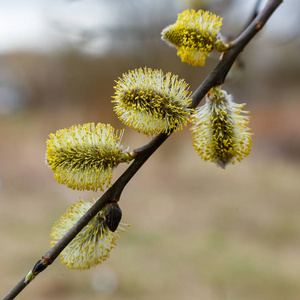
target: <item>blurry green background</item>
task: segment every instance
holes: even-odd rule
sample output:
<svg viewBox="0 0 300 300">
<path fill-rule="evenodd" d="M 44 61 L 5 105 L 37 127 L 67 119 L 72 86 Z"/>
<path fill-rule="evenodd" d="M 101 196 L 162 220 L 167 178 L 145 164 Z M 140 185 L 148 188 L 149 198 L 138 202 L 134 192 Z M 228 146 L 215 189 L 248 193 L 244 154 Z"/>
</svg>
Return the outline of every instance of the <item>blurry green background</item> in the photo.
<svg viewBox="0 0 300 300">
<path fill-rule="evenodd" d="M 123 213 L 123 222 L 132 225 L 122 236 L 108 261 L 88 271 L 67 270 L 58 259 L 20 294 L 17 299 L 79 299 L 125 299 L 188 299 L 223 300 L 248 299 L 265 300 L 300 299 L 300 155 L 300 88 L 299 21 L 294 12 L 299 10 L 299 2 L 290 0 L 284 2 L 275 13 L 272 19 L 240 56 L 241 67 L 231 74 L 223 88 L 233 94 L 236 102 L 247 103 L 246 109 L 251 111 L 250 127 L 254 133 L 252 154 L 241 163 L 230 165 L 224 170 L 201 160 L 193 149 L 189 128 L 172 135 L 137 174 L 125 189 L 120 202 Z M 3 297 L 33 266 L 49 248 L 49 236 L 53 224 L 79 196 L 88 201 L 102 193 L 78 192 L 56 183 L 50 170 L 45 163 L 46 142 L 48 135 L 59 129 L 88 122 L 111 123 L 117 130 L 125 127 L 114 114 L 111 99 L 115 82 L 123 72 L 143 66 L 171 71 L 187 81 L 193 92 L 218 62 L 218 55 L 212 54 L 204 68 L 190 66 L 180 62 L 175 49 L 167 47 L 160 39 L 161 30 L 176 20 L 176 14 L 187 8 L 206 8 L 224 17 L 222 34 L 235 37 L 248 21 L 256 1 L 152 1 L 148 0 L 78 1 L 27 1 L 26 10 L 23 1 L 1 2 L 0 27 L 0 49 L 0 202 L 0 293 Z M 133 149 L 147 143 L 149 139 L 126 127 L 123 144 Z M 24 28 L 31 23 L 38 12 L 44 25 L 34 24 L 35 30 L 42 29 L 36 40 Z M 13 23 L 19 44 L 9 47 L 11 40 L 6 41 Z M 127 167 L 122 165 L 115 170 L 114 179 Z"/>
</svg>

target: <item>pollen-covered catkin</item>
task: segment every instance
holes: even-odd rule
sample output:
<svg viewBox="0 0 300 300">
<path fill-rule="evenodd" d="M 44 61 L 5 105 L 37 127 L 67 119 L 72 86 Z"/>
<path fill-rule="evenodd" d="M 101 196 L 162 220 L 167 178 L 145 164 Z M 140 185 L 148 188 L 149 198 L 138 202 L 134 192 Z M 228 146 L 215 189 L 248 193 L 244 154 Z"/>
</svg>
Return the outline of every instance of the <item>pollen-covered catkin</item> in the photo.
<svg viewBox="0 0 300 300">
<path fill-rule="evenodd" d="M 107 227 L 105 214 L 107 207 L 105 206 L 76 236 L 60 254 L 62 263 L 66 265 L 68 268 L 80 270 L 88 269 L 108 259 L 111 251 L 116 246 L 116 242 L 119 237 L 119 232 L 126 232 L 125 227 L 129 226 L 128 224 L 120 223 L 115 231 L 113 232 Z M 71 206 L 67 211 L 54 225 L 51 235 L 51 246 L 55 245 L 76 223 L 88 210 L 92 207 L 93 203 L 81 200 Z"/>
<path fill-rule="evenodd" d="M 198 154 L 206 161 L 211 161 L 224 168 L 230 162 L 240 161 L 245 157 L 250 154 L 252 143 L 251 134 L 247 126 L 249 122 L 249 117 L 241 114 L 249 113 L 246 111 L 241 111 L 245 104 L 238 104 L 233 102 L 231 95 L 227 95 L 226 91 L 222 90 L 216 86 L 210 90 L 206 97 L 206 104 L 196 109 L 196 112 L 192 115 L 191 120 L 194 125 L 191 129 L 193 138 L 193 145 Z"/>
<path fill-rule="evenodd" d="M 102 191 L 104 186 L 108 187 L 112 178 L 114 168 L 121 162 L 127 162 L 133 159 L 123 148 L 120 143 L 124 131 L 116 132 L 112 126 L 99 123 L 95 126 L 94 123 L 88 123 L 83 125 L 73 126 L 67 129 L 58 130 L 55 134 L 51 134 L 47 144 L 46 161 L 50 168 L 54 173 L 55 179 L 60 183 L 65 184 L 72 189 L 85 190 L 92 190 L 96 191 L 99 187 Z"/>
<path fill-rule="evenodd" d="M 178 19 L 174 24 L 170 25 L 163 30 L 161 34 L 162 39 L 168 44 L 177 48 L 177 55 L 181 58 L 182 62 L 186 62 L 191 65 L 196 66 L 204 66 L 207 57 L 212 50 L 219 37 L 219 32 L 222 25 L 222 18 L 208 11 L 200 10 L 196 12 L 195 10 L 187 10 L 177 15 Z"/>
<path fill-rule="evenodd" d="M 122 122 L 128 126 L 141 133 L 148 135 L 155 135 L 161 132 L 165 133 L 182 129 L 187 123 L 190 112 L 188 106 L 191 102 L 189 88 L 183 79 L 178 79 L 178 77 L 169 73 L 164 74 L 161 70 L 153 70 L 147 67 L 130 71 L 119 78 L 115 87 L 115 94 L 112 101 L 115 105 L 114 110 Z"/>
</svg>

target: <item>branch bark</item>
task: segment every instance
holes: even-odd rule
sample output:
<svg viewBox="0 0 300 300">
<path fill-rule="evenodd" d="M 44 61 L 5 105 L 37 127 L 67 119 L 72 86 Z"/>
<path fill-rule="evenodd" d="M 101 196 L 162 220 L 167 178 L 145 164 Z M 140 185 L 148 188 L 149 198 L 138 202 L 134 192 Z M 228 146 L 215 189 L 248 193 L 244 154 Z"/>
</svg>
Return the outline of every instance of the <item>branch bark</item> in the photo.
<svg viewBox="0 0 300 300">
<path fill-rule="evenodd" d="M 155 137 L 147 144 L 135 150 L 137 156 L 132 163 L 118 179 L 87 212 L 69 231 L 66 235 L 51 248 L 35 265 L 31 271 L 34 275 L 33 278 L 49 266 L 58 256 L 71 241 L 94 216 L 107 204 L 112 201 L 118 201 L 124 188 L 131 179 L 148 159 L 172 133 L 168 134 L 161 133 Z M 226 52 L 217 66 L 207 77 L 192 95 L 192 103 L 189 108 L 196 108 L 202 99 L 213 86 L 220 85 L 224 82 L 227 75 L 238 55 L 242 52 L 244 48 L 263 27 L 273 13 L 283 0 L 269 0 L 265 7 L 249 25 L 231 44 L 231 49 Z M 31 281 L 26 282 L 26 276 L 19 281 L 2 300 L 10 300 L 15 298 Z"/>
</svg>

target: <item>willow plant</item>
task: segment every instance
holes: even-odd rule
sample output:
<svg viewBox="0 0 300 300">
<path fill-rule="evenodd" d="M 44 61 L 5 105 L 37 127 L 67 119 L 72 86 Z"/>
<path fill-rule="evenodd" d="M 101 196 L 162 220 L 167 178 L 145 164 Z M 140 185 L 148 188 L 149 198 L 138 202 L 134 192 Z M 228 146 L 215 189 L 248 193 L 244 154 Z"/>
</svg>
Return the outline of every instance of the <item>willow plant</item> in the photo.
<svg viewBox="0 0 300 300">
<path fill-rule="evenodd" d="M 161 34 L 162 40 L 177 48 L 177 54 L 182 61 L 194 66 L 203 66 L 212 51 L 220 52 L 221 56 L 219 64 L 200 85 L 194 93 L 190 92 L 188 84 L 176 75 L 146 67 L 128 71 L 116 81 L 115 93 L 112 97 L 116 114 L 123 123 L 140 133 L 154 137 L 149 143 L 130 152 L 120 144 L 124 131 L 119 132 L 110 125 L 89 123 L 59 130 L 54 134 L 50 134 L 47 144 L 46 161 L 58 183 L 63 184 L 70 188 L 80 190 L 107 190 L 99 199 L 90 201 L 80 200 L 67 209 L 66 213 L 55 223 L 51 234 L 50 249 L 3 299 L 12 299 L 22 291 L 38 274 L 44 270 L 60 255 L 62 263 L 71 269 L 82 270 L 93 267 L 109 258 L 110 252 L 116 245 L 120 232 L 125 232 L 129 225 L 121 223 L 122 213 L 118 203 L 124 188 L 144 163 L 171 134 L 182 129 L 188 122 L 192 123 L 191 131 L 193 139 L 193 146 L 201 158 L 224 168 L 229 164 L 240 161 L 250 153 L 252 144 L 251 139 L 252 135 L 248 127 L 249 119 L 248 112 L 243 110 L 244 104 L 233 103 L 233 98 L 221 86 L 238 55 L 264 25 L 282 1 L 278 0 L 269 0 L 263 10 L 249 23 L 244 31 L 234 40 L 228 43 L 224 42 L 220 33 L 222 18 L 207 11 L 187 10 L 178 15 L 177 21 L 163 29 Z M 113 170 L 121 163 L 130 164 L 123 174 L 112 184 Z M 205 95 L 207 103 L 202 106 L 197 107 Z"/>
</svg>

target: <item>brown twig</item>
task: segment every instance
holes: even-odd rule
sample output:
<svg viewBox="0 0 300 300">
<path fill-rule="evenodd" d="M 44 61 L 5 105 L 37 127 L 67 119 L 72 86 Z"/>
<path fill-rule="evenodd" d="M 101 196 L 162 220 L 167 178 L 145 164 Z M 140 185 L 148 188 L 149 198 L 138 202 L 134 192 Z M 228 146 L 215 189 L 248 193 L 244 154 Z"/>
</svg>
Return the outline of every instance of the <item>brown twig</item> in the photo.
<svg viewBox="0 0 300 300">
<path fill-rule="evenodd" d="M 257 0 L 254 7 L 251 15 L 250 15 L 249 19 L 246 24 L 244 28 L 243 27 L 243 31 L 248 27 L 257 16 L 259 12 L 259 8 L 261 4 L 262 0 Z"/>
<path fill-rule="evenodd" d="M 136 156 L 134 160 L 131 164 L 119 178 L 87 212 L 82 217 L 65 235 L 62 239 L 55 244 L 35 265 L 31 272 L 33 275 L 30 280 L 26 280 L 26 276 L 18 283 L 15 286 L 2 300 L 10 300 L 15 298 L 29 283 L 33 278 L 45 269 L 54 261 L 63 250 L 82 229 L 104 206 L 112 201 L 118 201 L 125 186 L 148 159 L 171 134 L 162 133 L 155 137 L 147 144 L 135 150 Z M 213 86 L 222 84 L 224 81 L 228 72 L 232 66 L 238 55 L 242 52 L 244 48 L 256 34 L 265 24 L 276 8 L 280 5 L 283 0 L 269 0 L 264 8 L 244 31 L 240 35 L 240 36 L 231 43 L 231 49 L 226 52 L 222 60 L 212 72 L 208 76 L 192 95 L 192 103 L 190 108 L 195 108 L 207 93 Z"/>
</svg>

